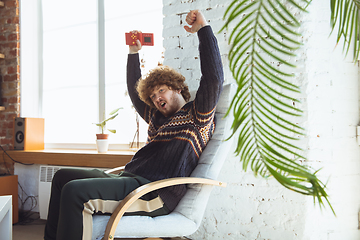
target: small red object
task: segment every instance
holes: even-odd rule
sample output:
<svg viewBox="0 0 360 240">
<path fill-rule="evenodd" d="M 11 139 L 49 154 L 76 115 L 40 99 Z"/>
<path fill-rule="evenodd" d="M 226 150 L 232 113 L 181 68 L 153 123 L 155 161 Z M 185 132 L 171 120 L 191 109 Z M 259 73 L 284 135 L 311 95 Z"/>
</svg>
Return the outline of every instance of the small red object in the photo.
<svg viewBox="0 0 360 240">
<path fill-rule="evenodd" d="M 137 32 L 139 33 L 125 33 L 126 41 L 126 45 L 136 45 L 136 40 L 140 40 L 140 42 L 142 46 L 154 46 L 154 40 L 153 33 L 143 33 Z"/>
</svg>

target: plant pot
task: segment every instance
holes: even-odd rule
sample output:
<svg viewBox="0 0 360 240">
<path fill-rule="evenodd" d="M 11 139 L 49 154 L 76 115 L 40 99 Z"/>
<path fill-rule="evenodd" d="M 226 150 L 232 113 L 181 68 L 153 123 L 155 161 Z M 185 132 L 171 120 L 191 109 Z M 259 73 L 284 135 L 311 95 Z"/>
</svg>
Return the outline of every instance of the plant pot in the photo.
<svg viewBox="0 0 360 240">
<path fill-rule="evenodd" d="M 97 140 L 96 139 L 97 147 L 97 151 L 100 153 L 106 153 L 108 150 L 109 143 L 108 142 L 108 135 L 110 134 L 96 134 Z"/>
</svg>

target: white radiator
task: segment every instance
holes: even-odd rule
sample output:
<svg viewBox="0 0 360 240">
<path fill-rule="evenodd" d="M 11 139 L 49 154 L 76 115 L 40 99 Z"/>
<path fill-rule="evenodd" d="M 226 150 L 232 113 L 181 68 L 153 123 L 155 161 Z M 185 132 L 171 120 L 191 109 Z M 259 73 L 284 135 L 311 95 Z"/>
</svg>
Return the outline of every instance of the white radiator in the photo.
<svg viewBox="0 0 360 240">
<path fill-rule="evenodd" d="M 40 219 L 47 219 L 48 211 L 48 207 L 50 198 L 51 188 L 51 183 L 54 175 L 59 169 L 66 168 L 77 168 L 88 169 L 92 169 L 94 168 L 84 167 L 76 167 L 60 166 L 40 165 L 39 174 L 39 207 Z M 106 169 L 100 168 L 103 170 L 108 170 Z"/>
</svg>

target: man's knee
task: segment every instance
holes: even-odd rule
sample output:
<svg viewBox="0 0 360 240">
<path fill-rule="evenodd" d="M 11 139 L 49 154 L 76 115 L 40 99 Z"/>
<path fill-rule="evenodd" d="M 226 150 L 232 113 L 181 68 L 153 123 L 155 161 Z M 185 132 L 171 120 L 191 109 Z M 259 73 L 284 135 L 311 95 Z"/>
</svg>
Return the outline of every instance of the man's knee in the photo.
<svg viewBox="0 0 360 240">
<path fill-rule="evenodd" d="M 78 179 L 84 179 L 89 177 L 87 171 L 82 169 L 70 168 L 63 168 L 65 169 L 61 169 L 56 172 L 52 180 L 52 184 L 59 187 L 61 190 L 63 186 L 69 182 Z"/>
<path fill-rule="evenodd" d="M 53 192 L 56 188 L 59 191 L 61 191 L 62 187 L 69 181 L 68 177 L 69 178 L 67 171 L 67 169 L 60 169 L 55 173 L 53 178 L 52 181 L 52 190 Z"/>
<path fill-rule="evenodd" d="M 81 180 L 74 180 L 67 182 L 62 189 L 62 193 L 61 191 L 62 198 L 76 198 L 81 195 L 82 192 L 84 192 L 84 187 Z"/>
<path fill-rule="evenodd" d="M 68 178 L 69 176 L 69 169 L 65 169 L 67 168 L 63 169 L 60 169 L 55 173 L 53 178 L 52 180 L 53 184 L 55 182 L 61 182 Z"/>
</svg>

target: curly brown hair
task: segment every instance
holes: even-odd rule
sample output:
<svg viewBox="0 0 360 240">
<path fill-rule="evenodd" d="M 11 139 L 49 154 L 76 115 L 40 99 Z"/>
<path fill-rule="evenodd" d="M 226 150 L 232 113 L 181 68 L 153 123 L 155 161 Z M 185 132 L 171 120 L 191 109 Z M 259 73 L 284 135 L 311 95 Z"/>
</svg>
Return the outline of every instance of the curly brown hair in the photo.
<svg viewBox="0 0 360 240">
<path fill-rule="evenodd" d="M 185 77 L 181 74 L 172 68 L 168 66 L 160 66 L 153 69 L 146 75 L 138 81 L 136 88 L 140 99 L 148 105 L 153 108 L 155 108 L 155 106 L 150 98 L 150 96 L 153 91 L 157 86 L 166 85 L 172 90 L 180 90 L 183 97 L 186 102 L 190 99 L 190 93 L 187 85 L 185 82 Z"/>
</svg>

